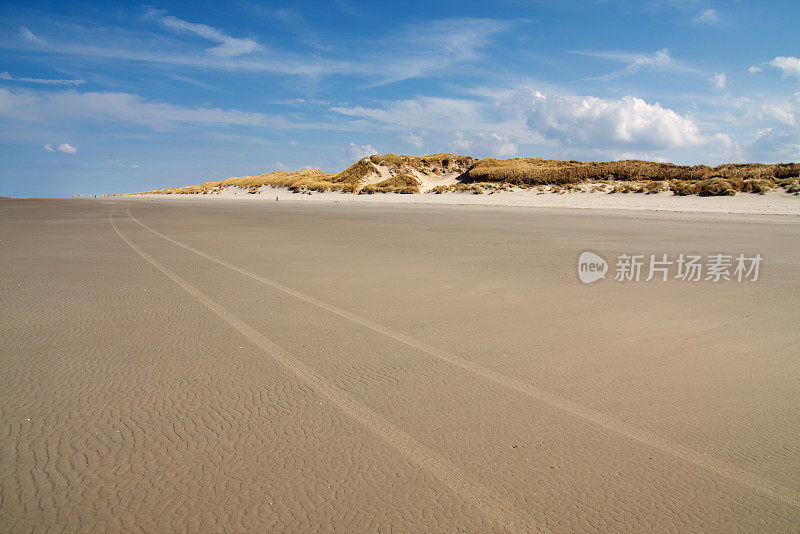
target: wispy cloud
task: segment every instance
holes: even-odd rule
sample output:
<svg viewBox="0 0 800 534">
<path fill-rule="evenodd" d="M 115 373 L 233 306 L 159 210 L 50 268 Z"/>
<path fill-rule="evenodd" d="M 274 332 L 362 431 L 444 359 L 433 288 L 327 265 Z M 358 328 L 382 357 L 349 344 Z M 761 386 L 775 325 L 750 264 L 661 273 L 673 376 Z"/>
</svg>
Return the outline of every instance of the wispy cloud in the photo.
<svg viewBox="0 0 800 534">
<path fill-rule="evenodd" d="M 599 77 L 588 79 L 603 80 L 608 80 L 625 76 L 631 75 L 643 70 L 658 71 L 675 71 L 690 72 L 694 70 L 683 63 L 672 58 L 668 48 L 664 48 L 651 54 L 635 53 L 620 51 L 576 51 L 572 53 L 609 60 L 614 62 L 626 64 L 624 68 Z"/>
<path fill-rule="evenodd" d="M 256 147 L 254 146 L 266 147 L 275 145 L 275 143 L 265 139 L 255 136 L 224 133 L 213 133 L 210 138 L 220 141 L 246 145 Z"/>
<path fill-rule="evenodd" d="M 291 40 L 297 43 L 317 50 L 329 52 L 332 49 L 319 34 L 312 30 L 312 26 L 301 11 L 295 8 L 274 8 L 267 3 L 245 2 L 242 5 L 247 12 L 256 16 L 270 19 L 270 25 L 277 23 L 289 30 L 291 36 Z"/>
<path fill-rule="evenodd" d="M 422 148 L 424 144 L 424 139 L 420 136 L 416 135 L 411 132 L 400 136 L 400 139 L 413 146 L 418 149 Z"/>
<path fill-rule="evenodd" d="M 397 132 L 398 138 L 418 148 L 423 147 L 423 138 L 406 132 L 410 130 L 421 128 L 436 134 L 428 135 L 429 147 L 438 150 L 458 151 L 490 156 L 505 157 L 517 154 L 519 142 L 540 141 L 541 137 L 528 131 L 524 119 L 517 111 L 511 101 L 500 101 L 489 98 L 483 100 L 471 99 L 443 98 L 419 96 L 411 99 L 387 102 L 378 107 L 367 108 L 359 106 L 340 106 L 331 108 L 334 112 L 349 116 L 361 117 L 370 121 L 364 131 L 380 129 Z"/>
<path fill-rule="evenodd" d="M 293 115 L 289 117 L 281 115 L 269 115 L 257 112 L 207 107 L 190 107 L 146 99 L 136 94 L 120 92 L 80 92 L 72 90 L 53 91 L 13 90 L 0 87 L 0 118 L 51 125 L 54 129 L 58 123 L 101 122 L 134 125 L 157 131 L 175 130 L 182 126 L 203 124 L 212 133 L 216 127 L 226 130 L 231 127 L 249 127 L 276 130 L 349 131 L 364 131 L 369 126 L 362 120 L 320 120 L 320 116 Z M 264 145 L 265 141 L 236 132 L 225 138 L 229 141 Z"/>
<path fill-rule="evenodd" d="M 39 122 L 50 122 L 62 120 L 85 120 L 103 122 L 125 122 L 145 126 L 156 129 L 168 129 L 179 123 L 202 123 L 222 125 L 256 126 L 269 124 L 269 118 L 263 114 L 215 108 L 192 108 L 159 102 L 148 101 L 135 94 L 123 93 L 109 93 L 64 91 L 51 93 L 14 92 L 0 88 L 0 115 L 20 120 Z"/>
<path fill-rule="evenodd" d="M 61 43 L 58 48 L 58 53 L 86 57 L 121 60 L 203 69 L 217 69 L 227 71 L 242 71 L 316 77 L 325 75 L 346 74 L 375 74 L 368 66 L 348 61 L 329 60 L 312 57 L 305 57 L 292 54 L 271 53 L 269 59 L 262 57 L 249 57 L 243 58 L 203 56 L 182 52 L 170 52 L 163 46 L 156 49 L 143 44 L 143 47 L 119 48 L 112 44 L 105 46 L 81 43 Z"/>
<path fill-rule="evenodd" d="M 360 145 L 355 144 L 357 143 L 350 142 L 347 148 L 348 153 L 352 159 L 360 159 L 371 155 L 378 154 L 381 152 L 376 149 L 370 144 Z"/>
<path fill-rule="evenodd" d="M 62 154 L 73 155 L 79 152 L 77 148 L 67 143 L 62 143 L 57 146 L 53 146 L 52 144 L 48 144 L 44 145 L 44 150 L 49 153 L 58 153 Z"/>
<path fill-rule="evenodd" d="M 220 88 L 197 80 L 191 77 L 174 74 L 169 76 L 171 78 L 175 80 L 189 84 L 207 90 L 216 91 L 220 91 Z"/>
<path fill-rule="evenodd" d="M 722 73 L 715 73 L 710 80 L 716 88 L 721 89 L 725 89 L 727 82 L 727 78 L 726 74 Z"/>
<path fill-rule="evenodd" d="M 380 73 L 382 80 L 375 85 L 386 84 L 405 79 L 436 76 L 444 70 L 468 63 L 483 60 L 482 50 L 498 35 L 518 24 L 518 21 L 474 18 L 436 20 L 414 25 L 406 25 L 398 29 L 375 46 L 370 60 L 366 63 L 373 73 Z"/>
<path fill-rule="evenodd" d="M 347 15 L 352 16 L 359 16 L 363 13 L 350 2 L 345 0 L 335 0 L 335 3 L 341 12 Z"/>
<path fill-rule="evenodd" d="M 718 12 L 712 8 L 704 11 L 693 18 L 692 21 L 695 24 L 716 25 L 720 20 Z"/>
<path fill-rule="evenodd" d="M 23 26 L 19 26 L 19 31 L 22 38 L 30 42 L 40 45 L 46 45 L 45 41 L 39 37 L 27 28 Z"/>
<path fill-rule="evenodd" d="M 452 133 L 448 146 L 452 151 L 471 154 L 488 155 L 500 157 L 512 157 L 518 154 L 519 149 L 517 144 L 510 141 L 510 139 L 495 132 L 466 132 L 458 130 Z"/>
<path fill-rule="evenodd" d="M 0 80 L 16 81 L 20 82 L 33 83 L 47 85 L 79 85 L 85 83 L 85 81 L 80 79 L 45 79 L 39 78 L 17 77 L 12 75 L 7 72 L 0 72 Z"/>
<path fill-rule="evenodd" d="M 173 16 L 163 15 L 157 11 L 150 11 L 149 14 L 156 17 L 160 23 L 166 27 L 176 31 L 191 33 L 208 40 L 213 41 L 219 44 L 206 50 L 211 56 L 222 58 L 229 58 L 251 53 L 262 48 L 256 41 L 248 38 L 237 38 L 226 35 L 220 30 L 204 24 L 194 23 L 179 19 Z"/>
<path fill-rule="evenodd" d="M 412 99 L 393 101 L 381 107 L 345 106 L 335 106 L 330 109 L 339 114 L 366 118 L 376 122 L 406 129 L 429 127 L 437 130 L 448 129 L 461 129 L 465 123 L 480 125 L 484 123 L 483 112 L 483 104 L 475 100 L 420 96 Z"/>
<path fill-rule="evenodd" d="M 440 77 L 465 64 L 485 60 L 484 50 L 500 35 L 521 22 L 505 20 L 468 18 L 443 19 L 399 26 L 378 38 L 353 35 L 346 54 L 341 48 L 337 53 L 324 46 L 315 47 L 314 53 L 279 50 L 260 44 L 253 38 L 233 37 L 215 27 L 179 19 L 162 11 L 150 10 L 144 18 L 170 30 L 174 36 L 107 28 L 63 25 L 56 37 L 48 37 L 48 46 L 41 51 L 62 55 L 158 64 L 194 69 L 211 69 L 309 77 L 315 80 L 330 76 L 360 76 L 371 86 L 380 86 L 408 79 Z M 216 43 L 213 47 L 197 50 L 184 39 L 179 38 L 180 34 L 197 36 Z"/>
</svg>

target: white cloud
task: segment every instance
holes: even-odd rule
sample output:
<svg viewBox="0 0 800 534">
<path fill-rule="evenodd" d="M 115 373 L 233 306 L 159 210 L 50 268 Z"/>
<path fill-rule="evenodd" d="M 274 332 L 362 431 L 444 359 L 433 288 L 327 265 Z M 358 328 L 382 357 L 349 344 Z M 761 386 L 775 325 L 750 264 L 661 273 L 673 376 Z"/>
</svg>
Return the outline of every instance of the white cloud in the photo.
<svg viewBox="0 0 800 534">
<path fill-rule="evenodd" d="M 39 78 L 17 77 L 12 75 L 7 72 L 0 72 L 0 80 L 16 81 L 48 85 L 78 85 L 86 82 L 80 79 L 45 79 Z"/>
<path fill-rule="evenodd" d="M 501 157 L 509 157 L 517 155 L 518 151 L 518 146 L 507 138 L 499 135 L 497 133 L 491 132 L 488 136 L 492 145 L 491 151 Z"/>
<path fill-rule="evenodd" d="M 800 91 L 787 100 L 779 103 L 767 102 L 761 104 L 761 111 L 765 117 L 771 118 L 787 126 L 800 127 Z M 800 139 L 800 130 L 798 133 L 798 139 Z"/>
<path fill-rule="evenodd" d="M 55 147 L 51 144 L 44 145 L 44 150 L 49 153 L 58 153 L 72 155 L 76 154 L 79 150 L 77 148 L 67 143 L 62 143 Z"/>
<path fill-rule="evenodd" d="M 216 57 L 223 58 L 228 58 L 250 53 L 262 48 L 256 41 L 248 38 L 235 38 L 227 35 L 215 28 L 202 24 L 188 22 L 172 16 L 162 16 L 159 20 L 160 23 L 169 28 L 174 30 L 192 33 L 206 39 L 219 43 L 217 46 L 207 49 L 208 53 Z M 157 14 L 151 10 L 151 14 Z"/>
<path fill-rule="evenodd" d="M 800 161 L 800 91 L 788 99 L 781 102 L 761 102 L 758 110 L 745 116 L 745 120 L 755 118 L 754 125 L 761 126 L 753 129 L 757 131 L 756 135 L 747 141 L 746 150 L 750 159 L 756 159 L 762 161 Z"/>
<path fill-rule="evenodd" d="M 424 144 L 424 139 L 420 136 L 415 135 L 410 132 L 408 134 L 400 137 L 400 139 L 408 143 L 418 149 L 422 148 Z"/>
<path fill-rule="evenodd" d="M 79 151 L 78 150 L 77 148 L 67 143 L 63 143 L 58 146 L 56 150 L 61 153 L 64 154 L 75 154 Z"/>
<path fill-rule="evenodd" d="M 19 28 L 20 35 L 26 40 L 33 43 L 41 45 L 45 45 L 46 44 L 44 40 L 40 38 L 32 32 L 27 28 L 21 25 Z"/>
<path fill-rule="evenodd" d="M 449 144 L 450 148 L 455 152 L 468 153 L 472 151 L 473 147 L 472 143 L 463 132 L 459 131 L 455 131 Z"/>
<path fill-rule="evenodd" d="M 707 9 L 702 13 L 693 18 L 692 21 L 695 24 L 702 24 L 713 25 L 719 23 L 719 15 L 715 9 Z"/>
<path fill-rule="evenodd" d="M 370 144 L 362 145 L 357 145 L 352 142 L 349 144 L 348 151 L 352 158 L 357 160 L 362 158 L 381 153 Z"/>
<path fill-rule="evenodd" d="M 795 77 L 800 80 L 800 58 L 789 56 L 778 56 L 770 61 L 763 63 L 750 66 L 747 70 L 752 74 L 754 74 L 762 71 L 765 64 L 781 70 L 783 75 L 788 76 Z"/>
<path fill-rule="evenodd" d="M 631 96 L 626 96 L 619 99 L 606 99 L 590 96 L 539 96 L 531 94 L 524 112 L 530 129 L 567 146 L 589 148 L 631 147 L 641 150 L 654 150 L 696 146 L 704 144 L 705 140 L 694 121 L 656 103 L 650 104 L 641 99 Z"/>
<path fill-rule="evenodd" d="M 400 138 L 405 137 L 407 132 L 421 129 L 429 132 L 425 137 L 425 145 L 429 150 L 458 152 L 479 156 L 512 157 L 522 153 L 541 154 L 564 159 L 605 159 L 618 157 L 622 154 L 647 155 L 649 160 L 668 159 L 681 163 L 717 162 L 741 156 L 741 145 L 733 135 L 739 135 L 735 121 L 722 126 L 720 117 L 705 117 L 703 129 L 694 117 L 663 106 L 659 103 L 630 96 L 619 98 L 607 98 L 566 94 L 554 87 L 549 88 L 547 97 L 535 85 L 510 89 L 488 89 L 473 92 L 474 98 L 465 99 L 424 97 L 388 102 L 369 108 L 357 106 L 331 108 L 335 112 L 363 119 L 363 131 L 390 131 Z"/>
<path fill-rule="evenodd" d="M 727 82 L 727 78 L 726 74 L 722 73 L 715 73 L 711 80 L 715 87 L 719 89 L 725 89 Z"/>
<path fill-rule="evenodd" d="M 178 123 L 199 123 L 252 126 L 269 124 L 269 120 L 264 114 L 214 108 L 190 108 L 159 102 L 148 101 L 135 94 L 64 91 L 52 93 L 17 92 L 0 88 L 0 115 L 20 120 L 46 122 L 57 120 L 81 120 L 123 122 L 133 123 L 157 129 L 163 129 L 171 127 Z"/>
<path fill-rule="evenodd" d="M 727 94 L 715 99 L 717 106 L 724 111 L 716 116 L 707 116 L 707 120 L 713 121 L 730 133 L 736 141 L 737 146 L 736 157 L 738 161 L 759 161 L 763 162 L 800 161 L 800 91 L 788 97 L 783 96 L 755 95 L 751 97 L 733 97 Z"/>
<path fill-rule="evenodd" d="M 800 58 L 794 57 L 776 57 L 768 63 L 769 65 L 779 69 L 786 75 L 795 77 L 800 79 Z"/>
<path fill-rule="evenodd" d="M 501 135 L 494 131 L 486 132 L 471 132 L 455 131 L 447 146 L 454 152 L 472 155 L 499 157 L 504 158 L 516 156 L 519 150 L 517 144 L 513 142 L 507 137 Z"/>
<path fill-rule="evenodd" d="M 768 128 L 758 132 L 758 134 L 749 144 L 747 148 L 750 159 L 757 159 L 761 161 L 784 162 L 795 162 L 800 161 L 800 143 L 797 131 L 789 131 L 773 128 Z"/>
<path fill-rule="evenodd" d="M 659 162 L 664 163 L 668 163 L 669 159 L 663 156 L 650 152 L 640 153 L 642 152 L 623 152 L 618 154 L 613 158 L 616 160 L 639 160 Z"/>
</svg>

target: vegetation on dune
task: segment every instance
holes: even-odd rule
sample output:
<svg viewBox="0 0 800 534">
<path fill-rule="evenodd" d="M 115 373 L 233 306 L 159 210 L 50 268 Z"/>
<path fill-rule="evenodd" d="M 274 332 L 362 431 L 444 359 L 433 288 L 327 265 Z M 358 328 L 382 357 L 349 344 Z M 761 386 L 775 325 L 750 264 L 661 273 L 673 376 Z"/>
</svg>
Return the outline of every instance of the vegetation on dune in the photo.
<svg viewBox="0 0 800 534">
<path fill-rule="evenodd" d="M 206 182 L 199 185 L 167 188 L 144 192 L 140 194 L 209 194 L 218 192 L 228 187 L 237 187 L 247 189 L 252 193 L 257 193 L 260 186 L 284 187 L 294 192 L 323 191 L 359 192 L 363 183 L 376 176 L 381 176 L 377 166 L 383 167 L 396 177 L 414 170 L 424 174 L 463 173 L 471 166 L 475 158 L 450 154 L 439 154 L 419 157 L 403 155 L 387 154 L 370 156 L 359 160 L 338 174 L 328 174 L 318 169 L 311 169 L 294 172 L 273 172 L 255 176 L 236 177 L 214 182 Z M 403 180 L 386 181 L 382 188 L 376 189 L 377 184 L 373 184 L 368 192 L 419 192 L 419 182 L 412 185 Z"/>
<path fill-rule="evenodd" d="M 413 178 L 413 173 L 430 176 L 461 175 L 468 170 L 476 160 L 471 157 L 452 154 L 437 154 L 426 156 L 416 156 L 389 154 L 364 157 L 337 175 L 338 178 L 352 185 L 354 192 L 359 192 L 365 189 L 367 193 L 376 192 L 390 192 L 390 190 L 379 191 L 373 187 L 379 184 L 363 185 L 371 179 L 378 177 L 387 172 L 394 177 L 409 175 Z M 391 191 L 401 193 L 409 193 L 411 189 L 416 188 L 416 192 L 420 192 L 419 187 L 420 183 L 417 179 L 414 185 L 410 184 L 407 179 L 390 182 L 386 179 L 382 181 L 396 184 L 397 189 Z M 386 184 L 384 188 L 392 186 Z"/>
<path fill-rule="evenodd" d="M 732 195 L 738 192 L 764 193 L 782 188 L 789 193 L 800 194 L 800 163 L 764 164 L 726 164 L 713 167 L 703 165 L 689 166 L 637 160 L 602 162 L 561 161 L 536 158 L 480 159 L 452 154 L 438 154 L 420 157 L 404 155 L 386 154 L 362 158 L 338 174 L 328 174 L 316 168 L 294 172 L 273 172 L 260 175 L 233 178 L 191 186 L 160 189 L 145 193 L 176 194 L 214 194 L 228 187 L 240 187 L 257 194 L 262 186 L 283 187 L 295 192 L 330 191 L 376 193 L 383 192 L 420 193 L 420 176 L 458 178 L 458 184 L 436 186 L 429 192 L 436 193 L 459 191 L 478 193 L 533 187 L 556 192 L 585 191 L 615 193 L 643 193 L 650 194 L 669 191 L 676 195 L 699 195 L 703 196 Z M 386 175 L 390 177 L 375 183 L 370 183 Z"/>
<path fill-rule="evenodd" d="M 483 183 L 467 183 L 460 182 L 450 185 L 440 185 L 433 188 L 428 192 L 436 194 L 455 192 L 463 192 L 475 194 L 482 194 L 486 192 L 490 194 L 501 191 L 510 191 L 514 189 L 511 185 L 504 183 L 485 182 Z"/>
<path fill-rule="evenodd" d="M 460 174 L 467 171 L 477 160 L 473 157 L 442 153 L 420 157 L 414 156 L 390 154 L 369 156 L 369 159 L 373 164 L 388 167 L 390 171 L 398 171 L 402 172 L 402 170 L 412 168 L 425 174 L 434 173 L 451 172 Z"/>
<path fill-rule="evenodd" d="M 359 194 L 390 193 L 411 194 L 420 192 L 419 183 L 418 179 L 412 175 L 408 174 L 400 174 L 377 183 L 365 185 L 359 192 Z"/>
<path fill-rule="evenodd" d="M 477 161 L 461 180 L 466 183 L 475 182 L 502 182 L 517 185 L 556 185 L 605 181 L 649 182 L 653 181 L 686 182 L 696 186 L 696 193 L 718 194 L 711 191 L 731 189 L 735 191 L 750 191 L 759 192 L 768 187 L 777 188 L 780 180 L 798 176 L 800 172 L 800 163 L 776 164 L 727 164 L 711 167 L 705 165 L 689 166 L 634 160 L 607 162 L 589 162 L 550 160 L 534 158 L 519 158 L 504 160 L 488 158 Z M 722 185 L 721 180 L 728 185 Z"/>
<path fill-rule="evenodd" d="M 800 179 L 795 179 L 793 180 L 785 180 L 781 185 L 785 188 L 788 193 L 792 193 L 797 195 L 800 194 Z"/>
<path fill-rule="evenodd" d="M 318 169 L 309 169 L 295 172 L 274 172 L 255 176 L 235 177 L 215 182 L 206 182 L 195 186 L 175 187 L 148 191 L 140 194 L 208 194 L 218 192 L 227 187 L 238 187 L 247 189 L 251 192 L 255 192 L 262 186 L 283 187 L 295 192 L 314 191 L 353 191 L 347 183 L 335 180 L 338 175 L 330 175 Z"/>
<path fill-rule="evenodd" d="M 324 190 L 328 189 L 339 190 L 338 184 L 334 183 L 331 179 L 332 176 L 318 169 L 310 169 L 306 170 L 293 172 L 274 172 L 257 176 L 223 179 L 219 184 L 220 189 L 233 186 L 244 188 L 260 187 L 265 185 L 276 187 L 284 187 L 293 191 L 312 190 Z"/>
<path fill-rule="evenodd" d="M 348 191 L 352 192 L 356 192 L 359 184 L 365 180 L 371 175 L 377 172 L 374 166 L 368 158 L 362 158 L 335 176 L 341 183 L 345 183 L 350 186 Z"/>
</svg>

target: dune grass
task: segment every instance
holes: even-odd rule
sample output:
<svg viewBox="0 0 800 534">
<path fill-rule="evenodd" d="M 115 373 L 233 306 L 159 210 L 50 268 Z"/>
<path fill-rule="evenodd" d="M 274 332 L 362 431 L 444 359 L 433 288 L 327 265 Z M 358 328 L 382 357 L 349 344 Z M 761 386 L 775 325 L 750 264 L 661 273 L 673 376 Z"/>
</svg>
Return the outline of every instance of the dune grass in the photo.
<svg viewBox="0 0 800 534">
<path fill-rule="evenodd" d="M 487 193 L 491 194 L 502 191 L 512 191 L 514 187 L 506 183 L 489 182 L 469 183 L 460 182 L 450 185 L 440 185 L 430 189 L 429 193 L 437 194 L 455 192 L 463 192 L 475 194 L 480 194 Z"/>
<path fill-rule="evenodd" d="M 235 177 L 215 182 L 207 182 L 193 186 L 167 188 L 144 192 L 140 194 L 208 194 L 218 192 L 228 187 L 238 187 L 254 192 L 263 186 L 281 187 L 286 188 L 294 192 L 317 191 L 347 191 L 352 192 L 352 186 L 345 181 L 336 179 L 340 175 L 330 175 L 318 169 L 310 169 L 294 172 L 274 172 L 255 176 Z"/>
<path fill-rule="evenodd" d="M 411 168 L 426 173 L 449 173 L 453 172 L 461 174 L 469 169 L 477 160 L 472 157 L 453 154 L 442 153 L 419 157 L 414 156 L 390 154 L 369 156 L 369 160 L 374 164 L 387 167 L 391 170 L 399 170 Z"/>
<path fill-rule="evenodd" d="M 532 158 L 518 158 L 503 160 L 488 158 L 477 161 L 463 178 L 463 182 L 483 182 L 488 181 L 535 185 L 594 182 L 604 180 L 629 181 L 665 181 L 678 180 L 696 182 L 717 178 L 726 179 L 736 190 L 745 185 L 738 181 L 757 180 L 772 182 L 777 180 L 796 177 L 800 174 L 800 163 L 776 164 L 727 164 L 711 167 L 705 165 L 683 166 L 673 164 L 635 160 L 604 162 L 590 162 L 551 160 Z"/>
<path fill-rule="evenodd" d="M 294 192 L 323 191 L 337 191 L 355 193 L 360 191 L 362 183 L 379 174 L 377 166 L 386 167 L 391 174 L 398 175 L 409 174 L 410 169 L 416 170 L 424 174 L 463 173 L 475 162 L 475 158 L 450 154 L 438 154 L 420 157 L 404 155 L 387 154 L 370 156 L 359 160 L 338 174 L 328 174 L 318 169 L 311 169 L 293 172 L 271 172 L 256 176 L 234 177 L 219 181 L 205 182 L 199 185 L 165 188 L 143 192 L 139 194 L 209 194 L 218 192 L 227 187 L 238 187 L 253 191 L 261 186 L 284 187 Z M 412 192 L 413 186 L 403 180 L 396 180 L 382 186 L 385 191 L 380 191 L 371 187 L 372 192 L 388 192 L 393 187 L 395 192 Z M 419 192 L 418 182 L 414 192 Z"/>
<path fill-rule="evenodd" d="M 255 176 L 238 177 L 191 186 L 167 188 L 144 192 L 160 194 L 214 194 L 228 187 L 240 187 L 256 194 L 262 186 L 283 187 L 295 192 L 334 191 L 353 193 L 420 193 L 420 182 L 413 175 L 458 176 L 459 184 L 435 187 L 431 193 L 466 191 L 477 193 L 545 186 L 552 191 L 561 193 L 585 189 L 576 185 L 591 187 L 590 191 L 616 193 L 654 193 L 669 191 L 676 195 L 696 195 L 706 196 L 731 195 L 740 192 L 763 193 L 783 189 L 789 193 L 800 194 L 800 163 L 762 164 L 726 164 L 713 167 L 704 165 L 688 166 L 637 160 L 598 162 L 565 161 L 534 158 L 516 158 L 503 160 L 491 158 L 480 159 L 452 154 L 436 154 L 422 157 L 404 155 L 386 154 L 362 158 L 338 174 L 329 174 L 315 168 L 294 172 L 273 172 Z M 388 172 L 391 177 L 376 183 L 363 185 Z"/>
<path fill-rule="evenodd" d="M 411 194 L 420 192 L 419 181 L 413 175 L 407 174 L 401 174 L 379 182 L 364 186 L 359 192 L 359 194 L 390 193 Z"/>
</svg>

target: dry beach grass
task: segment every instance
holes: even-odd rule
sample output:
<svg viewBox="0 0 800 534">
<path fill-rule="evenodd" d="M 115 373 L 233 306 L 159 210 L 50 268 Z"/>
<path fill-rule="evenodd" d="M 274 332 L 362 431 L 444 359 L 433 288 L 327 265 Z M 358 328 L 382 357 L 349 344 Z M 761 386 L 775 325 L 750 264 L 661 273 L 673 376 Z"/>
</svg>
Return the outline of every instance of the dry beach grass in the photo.
<svg viewBox="0 0 800 534">
<path fill-rule="evenodd" d="M 550 186 L 557 192 L 568 192 L 582 185 L 612 185 L 608 188 L 598 187 L 594 191 L 655 193 L 663 190 L 678 195 L 725 196 L 743 192 L 760 194 L 777 190 L 800 194 L 800 163 L 768 164 L 727 164 L 711 167 L 704 165 L 688 166 L 636 160 L 605 162 L 564 161 L 535 158 L 516 158 L 503 160 L 491 158 L 479 159 L 451 154 L 437 154 L 423 157 L 388 154 L 363 158 L 338 174 L 327 174 L 317 169 L 290 172 L 274 172 L 256 176 L 234 178 L 192 186 L 167 188 L 144 192 L 148 194 L 201 194 L 216 193 L 228 187 L 237 187 L 255 190 L 261 186 L 284 187 L 296 192 L 315 191 L 331 191 L 377 193 L 401 193 L 469 191 L 479 194 L 485 191 L 508 190 L 512 187 L 533 187 Z"/>
</svg>

